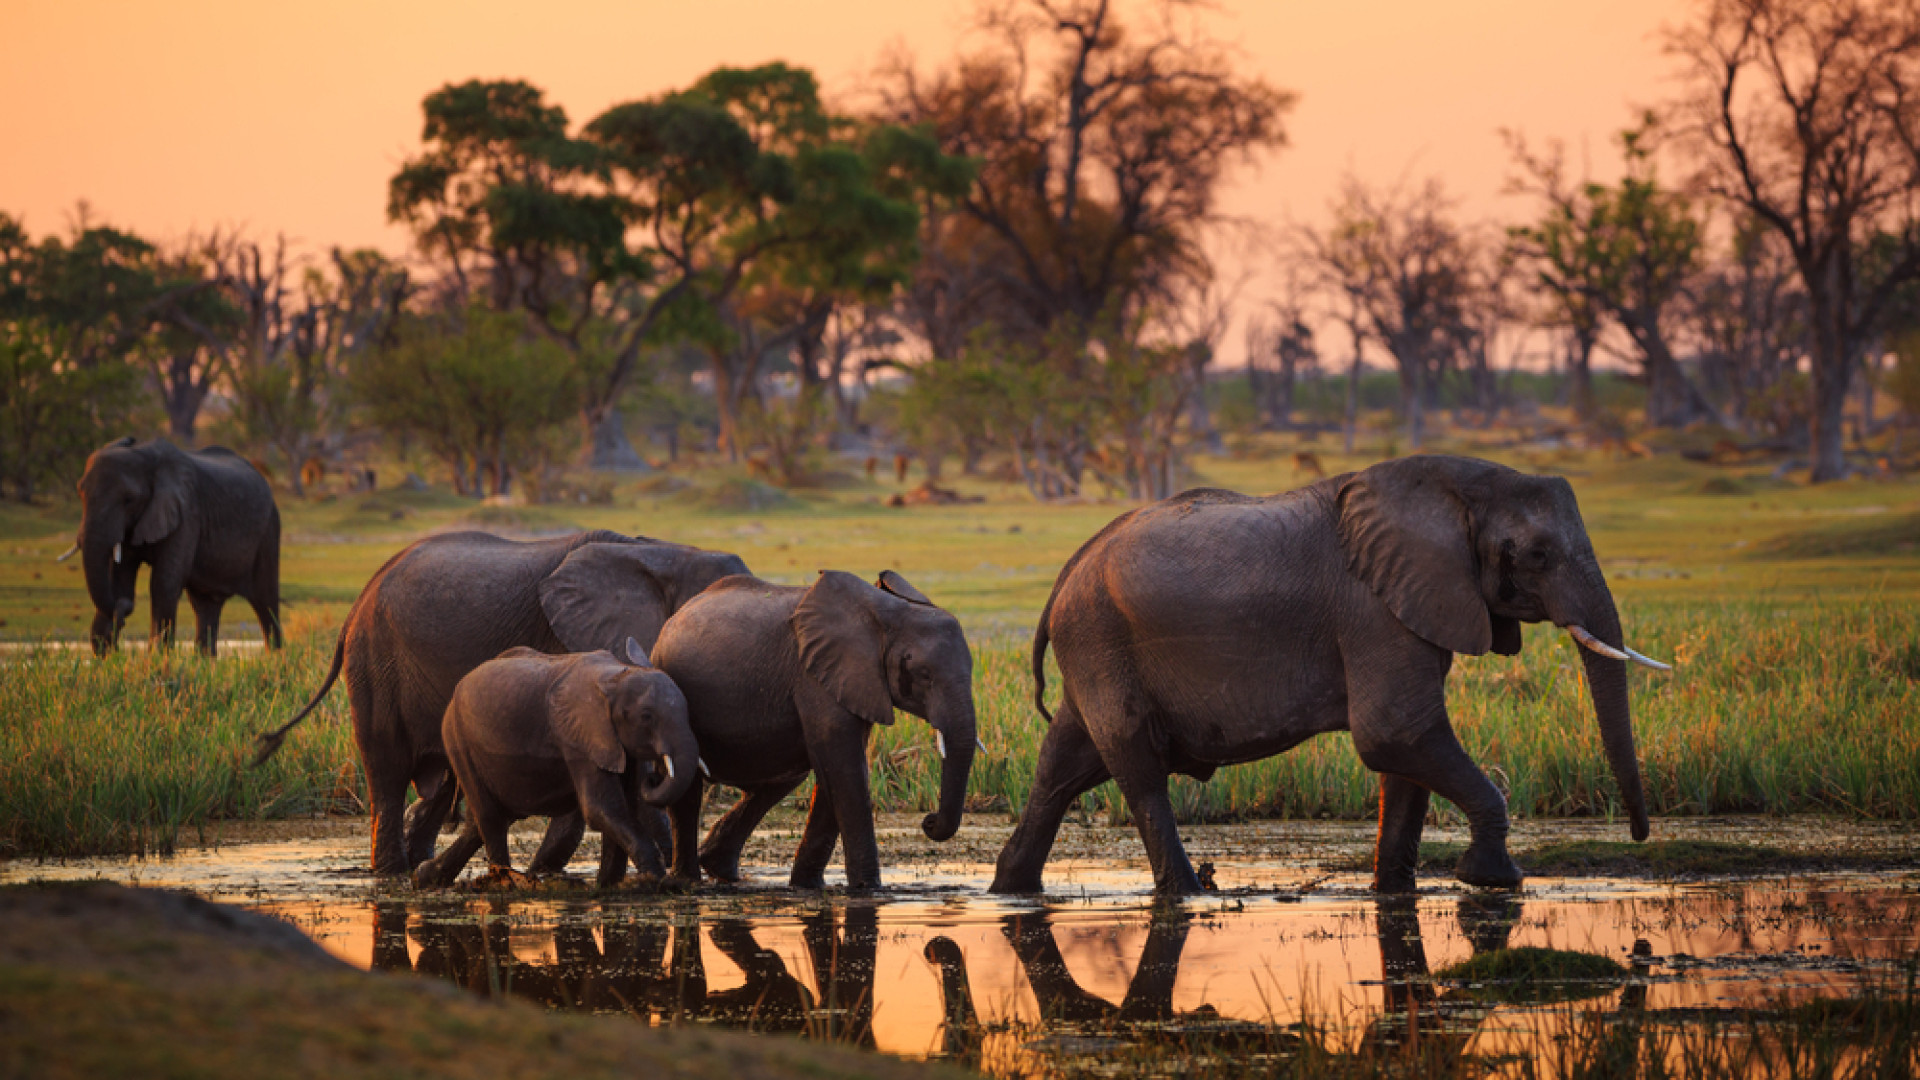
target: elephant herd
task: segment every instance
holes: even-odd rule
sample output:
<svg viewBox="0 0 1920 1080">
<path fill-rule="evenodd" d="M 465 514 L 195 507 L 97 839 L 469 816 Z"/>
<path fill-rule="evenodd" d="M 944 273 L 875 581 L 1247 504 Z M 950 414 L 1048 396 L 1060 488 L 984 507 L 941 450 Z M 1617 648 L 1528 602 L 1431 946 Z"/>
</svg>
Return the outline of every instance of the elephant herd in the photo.
<svg viewBox="0 0 1920 1080">
<path fill-rule="evenodd" d="M 804 588 L 755 579 L 738 555 L 601 531 L 522 543 L 469 531 L 414 542 L 380 568 L 352 606 L 323 685 L 295 718 L 261 738 L 263 761 L 343 676 L 371 802 L 374 871 L 444 885 L 484 845 L 494 874 L 508 876 L 506 827 L 523 816 L 550 818 L 529 873 L 562 870 L 589 824 L 603 833 L 600 883 L 620 882 L 630 862 L 651 881 L 739 880 L 741 849 L 762 817 L 811 775 L 813 797 L 788 881 L 815 890 L 838 844 L 851 888 L 881 885 L 867 764 L 871 730 L 904 711 L 931 724 L 943 759 L 938 801 L 922 829 L 938 841 L 958 830 L 978 739 L 970 649 L 958 621 L 891 570 L 872 582 L 831 570 Z M 1410 892 L 1431 794 L 1461 809 L 1471 834 L 1456 876 L 1473 886 L 1516 887 L 1504 797 L 1462 747 L 1447 718 L 1444 685 L 1454 654 L 1517 653 L 1522 622 L 1552 621 L 1579 642 L 1604 746 L 1635 840 L 1649 833 L 1627 696 L 1627 662 L 1665 668 L 1621 645 L 1620 620 L 1568 483 L 1474 459 L 1422 454 L 1262 498 L 1203 488 L 1131 510 L 1108 523 L 1064 564 L 1040 617 L 1032 652 L 1036 707 L 1048 723 L 1024 812 L 996 862 L 994 892 L 1036 893 L 1060 823 L 1080 794 L 1111 778 L 1127 801 L 1162 894 L 1199 892 L 1167 792 L 1172 773 L 1208 780 L 1219 767 L 1276 755 L 1319 733 L 1344 730 L 1382 784 L 1374 888 Z M 244 594 L 278 646 L 278 517 L 263 479 L 234 454 L 126 441 L 96 452 L 81 483 L 87 580 L 96 604 L 95 649 L 108 649 L 130 609 L 136 566 L 152 565 L 155 640 L 167 641 L 180 587 L 194 600 L 201 650 L 211 653 L 222 600 Z M 709 783 L 744 793 L 700 840 L 700 809 Z M 461 835 L 436 855 L 436 839 L 462 792 L 470 809 Z M 1064 684 L 1055 710 L 1044 701 L 1049 646 Z"/>
</svg>

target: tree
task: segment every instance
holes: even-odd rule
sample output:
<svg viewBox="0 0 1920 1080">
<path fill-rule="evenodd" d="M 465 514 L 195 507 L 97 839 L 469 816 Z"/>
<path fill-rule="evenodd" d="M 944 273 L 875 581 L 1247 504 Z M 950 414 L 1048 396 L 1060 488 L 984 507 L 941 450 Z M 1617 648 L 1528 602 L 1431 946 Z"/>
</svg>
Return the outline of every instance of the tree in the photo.
<svg viewBox="0 0 1920 1080">
<path fill-rule="evenodd" d="M 1588 364 L 1604 318 L 1624 331 L 1633 344 L 1647 385 L 1646 421 L 1657 427 L 1678 427 L 1716 414 L 1680 366 L 1673 347 L 1676 320 L 1682 313 L 1688 284 L 1701 263 L 1704 229 L 1689 200 L 1659 183 L 1651 152 L 1654 120 L 1650 117 L 1620 135 L 1624 172 L 1616 186 L 1590 181 L 1575 184 L 1566 176 L 1561 148 L 1556 145 L 1544 156 L 1531 155 L 1523 141 L 1509 133 L 1509 147 L 1525 175 L 1511 186 L 1532 191 L 1548 205 L 1538 223 L 1509 229 L 1509 248 L 1572 334 L 1577 365 L 1576 413 L 1583 397 L 1590 401 Z"/>
<path fill-rule="evenodd" d="M 473 496 L 509 494 L 512 477 L 542 465 L 553 430 L 578 412 L 578 377 L 565 350 L 530 328 L 523 313 L 495 311 L 473 304 L 449 319 L 418 316 L 405 321 L 395 343 L 366 352 L 352 373 L 354 394 L 372 425 L 391 435 L 414 439 L 450 467 L 457 492 Z"/>
<path fill-rule="evenodd" d="M 945 151 L 978 162 L 978 178 L 934 227 L 931 261 L 916 281 L 911 309 L 938 362 L 985 324 L 997 328 L 1007 355 L 1068 364 L 1067 381 L 1088 377 L 1087 367 L 1113 357 L 1146 355 L 1136 335 L 1152 326 L 1151 307 L 1174 307 L 1185 283 L 1211 279 L 1203 236 L 1219 219 L 1214 199 L 1228 167 L 1283 144 L 1280 119 L 1292 96 L 1233 71 L 1230 52 L 1201 32 L 1197 4 L 1166 0 L 1124 20 L 1111 0 L 1024 1 L 984 7 L 981 25 L 989 44 L 946 70 L 923 77 L 906 58 L 895 58 L 880 75 L 880 115 L 899 123 L 927 126 Z M 1093 437 L 1081 424 L 1036 419 L 1053 443 L 1044 454 L 1072 490 Z"/>
<path fill-rule="evenodd" d="M 1356 329 L 1385 349 L 1399 368 L 1402 400 L 1410 448 L 1419 450 L 1425 437 L 1425 412 L 1437 392 L 1440 375 L 1449 360 L 1473 283 L 1472 250 L 1468 236 L 1451 220 L 1449 199 L 1436 179 L 1410 192 L 1402 188 L 1377 191 L 1349 176 L 1333 208 L 1333 221 L 1322 231 L 1310 231 L 1304 239 L 1325 288 L 1339 296 L 1356 316 Z"/>
<path fill-rule="evenodd" d="M 1785 240 L 1806 293 L 1813 392 L 1811 427 L 1813 483 L 1844 477 L 1842 425 L 1848 386 L 1902 286 L 1920 274 L 1920 34 L 1920 4 L 1912 0 L 1704 0 L 1694 22 L 1671 33 L 1669 46 L 1684 62 L 1692 86 L 1672 109 L 1701 166 L 1698 179 L 1705 189 L 1766 223 Z"/>
<path fill-rule="evenodd" d="M 235 243 L 220 270 L 225 289 L 239 310 L 244 329 L 235 342 L 228 380 L 234 399 L 232 424 L 241 441 L 278 451 L 294 496 L 304 495 L 301 471 L 307 459 L 326 452 L 331 437 L 339 433 L 345 376 L 359 356 L 380 345 L 392 343 L 412 285 L 407 271 L 373 249 L 329 252 L 328 269 L 309 266 L 295 281 L 296 266 L 283 237 L 268 254 L 257 242 Z"/>
<path fill-rule="evenodd" d="M 37 320 L 0 317 L 0 467 L 16 501 L 30 503 L 42 488 L 72 483 L 79 475 L 89 454 L 105 441 L 109 432 L 123 428 L 131 417 L 138 394 L 138 374 L 129 365 L 101 363 L 83 367 L 66 360 L 59 348 L 59 335 Z"/>
<path fill-rule="evenodd" d="M 1729 250 L 1706 266 L 1691 290 L 1689 318 L 1701 343 L 1701 369 L 1710 387 L 1729 401 L 1731 418 L 1743 431 L 1761 433 L 1777 439 L 1803 439 L 1807 436 L 1810 400 L 1797 369 L 1801 359 L 1807 355 L 1805 301 L 1792 261 L 1777 233 L 1748 214 L 1739 214 L 1733 223 Z"/>
</svg>

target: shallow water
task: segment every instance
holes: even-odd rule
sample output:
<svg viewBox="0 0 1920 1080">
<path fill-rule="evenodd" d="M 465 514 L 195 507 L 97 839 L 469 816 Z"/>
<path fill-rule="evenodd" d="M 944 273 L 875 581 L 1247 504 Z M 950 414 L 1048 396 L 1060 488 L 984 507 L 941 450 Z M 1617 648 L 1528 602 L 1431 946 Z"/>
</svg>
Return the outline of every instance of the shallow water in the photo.
<svg viewBox="0 0 1920 1080">
<path fill-rule="evenodd" d="M 648 1023 L 708 1023 L 845 1041 L 908 1057 L 951 1056 L 1002 1076 L 1105 1070 L 1118 1061 L 1151 1074 L 1154 1048 L 1230 1047 L 1235 1054 L 1288 1051 L 1306 1019 L 1334 1023 L 1341 1050 L 1418 1038 L 1488 1061 L 1568 1024 L 1574 1008 L 1692 1026 L 1897 983 L 1920 947 L 1920 874 L 1818 875 L 1677 885 L 1622 880 L 1532 878 L 1519 894 L 1472 892 L 1435 883 L 1413 899 L 1378 900 L 1362 874 L 1307 875 L 1280 859 L 1215 857 L 1222 882 L 1251 884 L 1180 905 L 1154 905 L 1140 860 L 1084 860 L 1051 867 L 1049 897 L 1012 899 L 987 895 L 988 864 L 925 862 L 891 878 L 908 881 L 877 895 L 796 893 L 769 885 L 714 888 L 684 898 L 544 890 L 537 894 L 411 893 L 382 887 L 366 873 L 363 837 L 236 845 L 169 858 L 0 867 L 0 882 L 35 877 L 96 877 L 188 889 L 283 916 L 350 964 L 448 979 L 480 995 L 514 994 L 552 1007 L 629 1015 Z M 1454 963 L 1504 947 L 1536 946 L 1598 954 L 1624 965 L 1617 979 L 1507 987 L 1500 1003 L 1466 984 L 1430 977 Z"/>
</svg>

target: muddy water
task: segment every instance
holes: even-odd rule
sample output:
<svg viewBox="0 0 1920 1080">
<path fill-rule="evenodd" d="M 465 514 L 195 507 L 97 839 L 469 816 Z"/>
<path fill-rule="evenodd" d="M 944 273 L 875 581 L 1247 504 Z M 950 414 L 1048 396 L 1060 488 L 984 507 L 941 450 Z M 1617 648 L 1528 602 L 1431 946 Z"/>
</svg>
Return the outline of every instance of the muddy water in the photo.
<svg viewBox="0 0 1920 1080">
<path fill-rule="evenodd" d="M 249 844 L 162 860 L 0 867 L 0 879 L 89 876 L 180 887 L 279 914 L 353 965 L 449 980 L 481 995 L 511 994 L 558 1008 L 620 1014 L 648 1023 L 708 1023 L 845 1041 L 908 1057 L 951 1056 L 1003 1077 L 1141 1061 L 1157 1047 L 1227 1046 L 1236 1054 L 1289 1050 L 1304 1019 L 1336 1023 L 1338 1049 L 1423 1037 L 1457 1053 L 1491 1059 L 1569 1024 L 1572 1009 L 1694 1024 L 1895 983 L 1920 946 L 1920 874 L 1806 876 L 1677 885 L 1618 880 L 1533 878 L 1518 895 L 1432 888 L 1404 901 L 1374 899 L 1360 873 L 1302 874 L 1297 865 L 1262 857 L 1216 857 L 1221 880 L 1240 887 L 1186 905 L 1153 905 L 1142 865 L 1090 861 L 1062 867 L 1060 891 L 1045 899 L 997 899 L 982 892 L 992 868 L 982 863 L 920 863 L 882 895 L 796 894 L 764 883 L 672 898 L 550 890 L 537 895 L 397 892 L 364 875 L 365 838 L 345 837 Z M 1622 965 L 1619 978 L 1506 986 L 1504 1001 L 1488 1000 L 1484 987 L 1432 977 L 1458 961 L 1517 945 L 1595 953 Z"/>
</svg>

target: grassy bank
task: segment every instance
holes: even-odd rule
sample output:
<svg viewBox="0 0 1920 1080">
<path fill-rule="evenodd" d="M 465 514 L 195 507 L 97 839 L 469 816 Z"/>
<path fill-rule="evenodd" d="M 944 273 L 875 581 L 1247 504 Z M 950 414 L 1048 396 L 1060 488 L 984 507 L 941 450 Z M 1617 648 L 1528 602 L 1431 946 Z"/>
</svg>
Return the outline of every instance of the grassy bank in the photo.
<svg viewBox="0 0 1920 1080">
<path fill-rule="evenodd" d="M 78 651 L 38 652 L 17 659 L 0 688 L 0 851 L 56 855 L 164 849 L 177 832 L 224 818 L 271 818 L 334 811 L 358 813 L 362 783 L 339 688 L 266 767 L 247 769 L 253 735 L 292 714 L 324 676 L 334 630 L 318 625 L 296 635 L 285 656 L 251 654 L 205 661 L 188 654 L 122 653 L 102 662 Z M 1651 810 L 1657 815 L 1827 811 L 1906 820 L 1920 815 L 1920 612 L 1911 604 L 1883 598 L 1781 609 L 1762 601 L 1703 607 L 1643 606 L 1629 626 L 1636 646 L 1679 663 L 1674 675 L 1633 674 L 1634 707 Z M 1609 815 L 1618 804 L 1573 648 L 1563 635 L 1533 626 L 1520 656 L 1461 659 L 1449 687 L 1453 717 L 1470 750 L 1505 789 L 1516 815 Z M 1190 820 L 1242 817 L 1367 817 L 1377 789 L 1344 736 L 1319 737 L 1277 758 L 1221 770 L 1209 784 L 1176 779 L 1176 807 Z M 971 793 L 985 812 L 1018 812 L 1029 786 L 1044 724 L 1032 709 L 1027 646 L 1003 635 L 977 648 L 976 699 L 988 753 L 978 758 Z M 930 810 L 937 790 L 938 760 L 926 725 L 909 718 L 879 733 L 874 750 L 875 799 L 883 810 Z M 1086 796 L 1085 810 L 1119 820 L 1125 807 L 1111 783 Z"/>
</svg>

